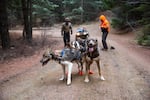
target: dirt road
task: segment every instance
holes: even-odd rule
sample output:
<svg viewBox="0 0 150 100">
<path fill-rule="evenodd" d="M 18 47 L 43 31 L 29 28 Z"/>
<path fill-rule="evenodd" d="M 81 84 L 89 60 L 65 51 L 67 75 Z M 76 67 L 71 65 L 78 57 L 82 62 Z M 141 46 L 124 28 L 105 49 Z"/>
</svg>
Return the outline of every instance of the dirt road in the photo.
<svg viewBox="0 0 150 100">
<path fill-rule="evenodd" d="M 130 34 L 125 35 L 121 35 L 109 34 L 108 40 L 109 46 L 113 45 L 116 49 L 114 50 L 100 51 L 101 55 L 101 65 L 103 74 L 106 80 L 102 81 L 99 79 L 96 64 L 92 64 L 91 69 L 95 74 L 90 75 L 90 83 L 84 83 L 84 75 L 80 77 L 77 73 L 77 65 L 75 64 L 73 68 L 72 79 L 72 85 L 68 86 L 63 81 L 59 81 L 59 77 L 61 76 L 62 70 L 59 64 L 53 61 L 49 62 L 45 67 L 41 67 L 41 64 L 38 62 L 33 66 L 15 75 L 9 77 L 0 81 L 0 100 L 150 100 L 150 49 L 145 49 L 134 44 L 134 37 Z M 100 32 L 98 28 L 98 23 L 90 23 L 86 25 L 80 25 L 87 28 L 90 33 L 90 37 L 98 38 L 100 47 L 101 47 L 101 36 Z M 60 26 L 56 26 L 47 31 L 49 36 L 50 35 L 54 37 L 60 37 Z M 61 39 L 58 45 L 57 43 L 56 50 L 61 48 L 63 44 Z M 76 30 L 78 26 L 74 26 L 74 33 Z M 74 40 L 74 35 L 72 35 L 72 40 Z M 41 55 L 36 58 L 39 60 Z M 19 62 L 18 65 L 19 67 Z"/>
</svg>

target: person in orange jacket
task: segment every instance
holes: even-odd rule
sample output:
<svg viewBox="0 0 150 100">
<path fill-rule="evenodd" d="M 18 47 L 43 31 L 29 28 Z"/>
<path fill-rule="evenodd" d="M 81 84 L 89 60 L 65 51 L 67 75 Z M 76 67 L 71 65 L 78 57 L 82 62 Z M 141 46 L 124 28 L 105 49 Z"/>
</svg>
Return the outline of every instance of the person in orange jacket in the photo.
<svg viewBox="0 0 150 100">
<path fill-rule="evenodd" d="M 106 40 L 108 34 L 110 30 L 110 26 L 109 22 L 104 15 L 100 15 L 99 19 L 101 23 L 100 22 L 100 26 L 102 33 L 102 42 L 103 46 L 102 50 L 107 50 L 108 48 Z"/>
</svg>

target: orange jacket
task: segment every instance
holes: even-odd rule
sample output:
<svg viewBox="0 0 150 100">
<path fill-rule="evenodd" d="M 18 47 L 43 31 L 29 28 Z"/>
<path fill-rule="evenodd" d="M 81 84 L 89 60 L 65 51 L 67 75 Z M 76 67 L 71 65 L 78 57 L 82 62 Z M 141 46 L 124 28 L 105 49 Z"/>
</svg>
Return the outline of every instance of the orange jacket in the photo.
<svg viewBox="0 0 150 100">
<path fill-rule="evenodd" d="M 105 28 L 108 29 L 108 33 L 110 30 L 110 26 L 109 22 L 104 15 L 101 15 L 99 18 L 101 22 L 100 26 L 101 28 Z"/>
</svg>

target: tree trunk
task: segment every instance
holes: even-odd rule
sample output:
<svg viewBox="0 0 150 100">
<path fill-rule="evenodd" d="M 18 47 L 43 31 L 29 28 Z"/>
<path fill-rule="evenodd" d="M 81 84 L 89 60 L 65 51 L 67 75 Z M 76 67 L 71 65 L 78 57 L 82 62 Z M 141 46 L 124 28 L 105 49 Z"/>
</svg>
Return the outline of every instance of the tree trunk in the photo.
<svg viewBox="0 0 150 100">
<path fill-rule="evenodd" d="M 81 12 L 81 23 L 83 23 L 83 12 Z M 85 1 L 81 0 L 81 6 L 83 10 L 83 6 L 84 2 Z"/>
<path fill-rule="evenodd" d="M 31 42 L 32 38 L 32 9 L 31 11 L 32 7 L 31 0 L 22 0 L 22 8 L 24 21 L 24 25 L 23 38 L 29 42 Z"/>
<path fill-rule="evenodd" d="M 32 39 L 32 0 L 29 0 L 29 32 L 30 30 L 29 35 L 29 39 L 33 40 Z"/>
<path fill-rule="evenodd" d="M 6 49 L 10 47 L 10 39 L 8 29 L 8 23 L 7 8 L 7 0 L 0 0 L 0 30 L 1 44 L 3 49 Z"/>
</svg>

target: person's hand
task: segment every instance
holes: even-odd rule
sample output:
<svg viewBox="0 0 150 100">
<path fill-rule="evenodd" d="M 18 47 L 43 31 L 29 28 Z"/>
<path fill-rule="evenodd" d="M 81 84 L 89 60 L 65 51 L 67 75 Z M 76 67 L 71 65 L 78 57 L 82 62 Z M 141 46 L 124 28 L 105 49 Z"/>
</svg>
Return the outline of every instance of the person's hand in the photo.
<svg viewBox="0 0 150 100">
<path fill-rule="evenodd" d="M 100 25 L 99 28 L 100 29 L 101 29 Z"/>
<path fill-rule="evenodd" d="M 108 28 L 101 27 L 101 31 L 103 32 L 107 32 L 108 30 Z"/>
</svg>

